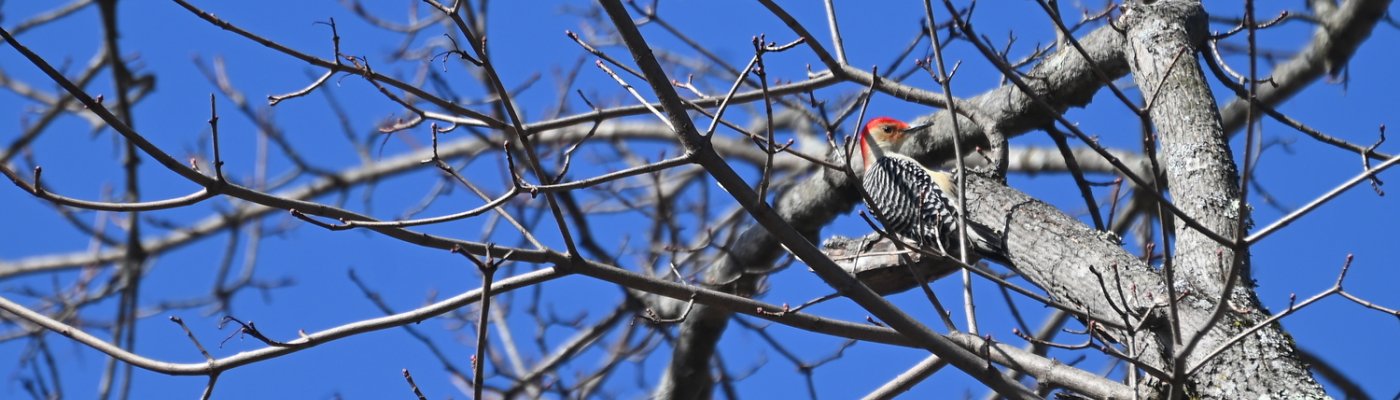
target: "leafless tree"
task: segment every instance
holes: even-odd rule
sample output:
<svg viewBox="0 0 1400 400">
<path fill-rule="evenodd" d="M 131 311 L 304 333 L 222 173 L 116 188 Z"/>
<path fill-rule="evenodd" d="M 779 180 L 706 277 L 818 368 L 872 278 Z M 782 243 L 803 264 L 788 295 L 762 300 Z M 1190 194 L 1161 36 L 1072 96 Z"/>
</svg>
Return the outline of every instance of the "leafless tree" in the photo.
<svg viewBox="0 0 1400 400">
<path fill-rule="evenodd" d="M 45 12 L 4 18 L 3 89 L 27 102 L 0 152 L 2 172 L 19 188 L 6 194 L 5 214 L 50 213 L 91 244 L 86 249 L 52 250 L 20 241 L 0 264 L 1 346 L 24 348 L 11 373 L 34 398 L 61 398 L 67 353 L 53 348 L 57 340 L 76 342 L 106 356 L 98 397 L 128 398 L 136 371 L 207 377 L 203 398 L 214 396 L 219 376 L 342 339 L 401 328 L 440 361 L 443 373 L 403 369 L 405 396 L 614 397 L 647 393 L 660 398 L 739 397 L 737 384 L 758 368 L 726 363 L 721 338 L 735 326 L 761 339 L 741 346 L 771 351 L 794 366 L 814 399 L 822 389 L 812 374 L 870 346 L 901 347 L 928 357 L 897 376 L 866 382 L 870 398 L 893 398 L 949 365 L 983 385 L 993 398 L 1326 398 L 1318 372 L 1347 397 L 1369 397 L 1351 378 L 1299 347 L 1278 321 L 1324 298 L 1344 298 L 1371 315 L 1400 313 L 1343 286 L 1353 258 L 1338 256 L 1335 284 L 1313 296 L 1270 311 L 1255 290 L 1251 247 L 1357 185 L 1383 194 L 1379 174 L 1399 159 L 1370 144 L 1323 132 L 1278 107 L 1321 79 L 1346 80 L 1348 63 L 1367 40 L 1375 29 L 1396 29 L 1385 0 L 1308 1 L 1305 8 L 1274 14 L 1249 1 L 1217 5 L 1228 13 L 1209 16 L 1199 0 L 1142 0 L 1069 5 L 1037 0 L 1038 9 L 989 11 L 989 3 L 922 1 L 920 22 L 903 39 L 864 43 L 841 35 L 853 20 L 832 0 L 785 7 L 769 0 L 744 5 L 773 23 L 747 43 L 706 43 L 660 3 L 607 0 L 538 11 L 571 15 L 577 24 L 560 39 L 578 46 L 521 79 L 501 61 L 533 50 L 486 40 L 499 24 L 487 2 L 412 1 L 398 11 L 350 0 L 314 21 L 322 47 L 308 48 L 208 10 L 233 5 L 158 4 L 228 39 L 199 50 L 192 65 L 148 65 L 138 57 L 149 43 L 126 40 L 119 30 L 137 5 L 110 0 L 76 0 Z M 275 267 L 290 260 L 259 256 L 268 241 L 297 243 L 292 231 L 371 236 L 386 249 L 408 247 L 455 254 L 452 263 L 473 272 L 474 289 L 437 295 L 406 311 L 385 299 L 379 284 L 346 267 L 359 296 L 384 315 L 291 335 L 233 307 L 260 293 L 271 297 L 306 289 Z M 971 264 L 890 236 L 864 211 L 850 144 L 875 98 L 938 108 L 919 119 L 935 125 L 899 150 L 933 167 L 958 170 L 966 207 L 961 217 L 999 232 L 1012 265 Z M 1252 227 L 1251 205 L 1273 202 L 1259 177 L 1264 126 L 1281 127 L 1364 161 L 1352 178 L 1260 227 Z M 258 102 L 219 56 L 219 46 L 253 44 L 296 67 L 262 72 L 307 82 Z M 208 291 L 194 296 L 149 285 L 165 257 L 185 247 L 222 239 L 222 252 L 188 268 L 215 271 Z M 185 110 L 139 111 L 167 69 L 200 71 L 213 93 Z M 861 321 L 765 295 L 809 271 L 868 316 Z M 25 33 L 64 23 L 100 33 L 101 41 L 84 66 L 50 54 L 77 50 L 30 44 Z M 614 301 L 583 316 L 561 316 L 550 309 L 580 295 L 547 284 L 569 276 L 618 288 Z M 138 327 L 182 332 L 203 361 L 172 362 L 135 347 Z M 1074 202 L 1048 203 L 1005 183 L 1016 174 L 1064 175 Z M 1030 26 L 1001 41 L 974 22 L 1008 12 L 1036 14 L 1053 37 L 1035 38 Z M 208 117 L 202 135 L 160 136 L 147 120 L 197 111 Z M 1020 327 L 1010 331 L 978 326 L 978 317 L 1002 312 L 973 283 L 996 286 Z M 1272 28 L 1307 25 L 1314 35 L 1283 51 L 1258 45 Z M 312 101 L 326 106 L 294 117 L 320 127 L 311 141 L 271 110 Z M 1089 132 L 1071 109 L 1117 114 L 1129 123 L 1113 132 Z M 641 371 L 648 358 L 667 368 L 643 374 L 631 393 L 609 386 L 627 365 Z M 254 338 L 256 349 L 219 356 L 208 347 L 230 336 Z M 860 47 L 892 58 L 876 69 L 849 62 L 847 50 Z M 980 93 L 958 71 L 993 70 L 1002 81 Z M 109 164 L 45 142 L 117 151 Z M 842 216 L 861 224 L 862 238 L 822 231 Z M 120 183 L 100 191 L 71 184 L 81 172 Z M 109 142 L 72 140 L 72 120 L 84 122 Z M 398 46 L 373 53 L 357 42 L 368 31 Z M 387 119 L 371 127 L 356 122 L 369 99 Z M 424 393 L 424 381 L 452 381 L 461 393 Z M 1107 147 L 1098 139 L 1115 135 L 1140 140 L 1140 148 Z M 803 21 L 791 8 L 824 7 L 825 21 Z M 801 336 L 836 338 L 827 349 L 793 344 Z M 228 151 L 230 137 L 257 139 L 249 152 Z M 417 203 L 385 199 L 391 189 L 421 195 Z M 933 290 L 937 279 L 961 282 L 958 293 Z M 923 296 L 893 304 L 886 296 L 913 289 Z M 163 328 L 138 324 L 159 316 L 177 323 Z M 809 65 L 805 71 L 779 70 L 793 58 Z M 1026 144 L 1035 134 L 1047 134 L 1055 145 Z M 1026 301 L 1043 304 L 1043 312 L 1016 308 Z M 533 339 L 511 327 L 535 326 Z M 1027 48 L 1018 36 L 1048 43 Z M 196 328 L 218 321 L 221 333 Z"/>
</svg>

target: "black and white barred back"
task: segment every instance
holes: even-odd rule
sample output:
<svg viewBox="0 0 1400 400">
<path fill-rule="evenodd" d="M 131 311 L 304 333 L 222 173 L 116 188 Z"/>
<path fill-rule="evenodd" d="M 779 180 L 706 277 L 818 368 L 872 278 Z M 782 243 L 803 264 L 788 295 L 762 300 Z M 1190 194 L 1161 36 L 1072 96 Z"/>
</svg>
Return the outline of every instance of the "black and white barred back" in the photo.
<svg viewBox="0 0 1400 400">
<path fill-rule="evenodd" d="M 956 201 L 955 193 L 945 193 L 934 180 L 930 173 L 914 160 L 902 155 L 891 154 L 874 161 L 864 173 L 863 186 L 875 204 L 866 203 L 868 207 L 878 210 L 877 215 L 889 233 L 898 234 L 923 248 L 938 250 L 956 259 L 958 252 Z M 1007 264 L 1006 258 L 999 243 L 991 229 L 968 222 L 969 246 L 984 258 Z"/>
</svg>

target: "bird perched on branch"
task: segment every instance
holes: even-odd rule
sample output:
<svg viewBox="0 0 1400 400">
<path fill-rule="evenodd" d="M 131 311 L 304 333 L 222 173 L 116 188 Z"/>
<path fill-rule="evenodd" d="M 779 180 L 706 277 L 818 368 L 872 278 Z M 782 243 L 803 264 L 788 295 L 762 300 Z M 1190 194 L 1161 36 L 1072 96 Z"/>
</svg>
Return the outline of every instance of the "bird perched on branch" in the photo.
<svg viewBox="0 0 1400 400">
<path fill-rule="evenodd" d="M 913 126 L 889 117 L 878 117 L 869 121 L 858 139 L 864 166 L 863 187 L 869 196 L 865 201 L 888 231 L 926 249 L 933 249 L 955 258 L 960 254 L 957 208 L 959 204 L 955 177 L 949 173 L 926 168 L 915 160 L 897 152 L 911 133 L 927 128 L 932 124 Z M 968 220 L 967 225 L 968 247 L 982 258 L 1005 264 L 1009 263 L 999 236 L 991 229 Z"/>
</svg>

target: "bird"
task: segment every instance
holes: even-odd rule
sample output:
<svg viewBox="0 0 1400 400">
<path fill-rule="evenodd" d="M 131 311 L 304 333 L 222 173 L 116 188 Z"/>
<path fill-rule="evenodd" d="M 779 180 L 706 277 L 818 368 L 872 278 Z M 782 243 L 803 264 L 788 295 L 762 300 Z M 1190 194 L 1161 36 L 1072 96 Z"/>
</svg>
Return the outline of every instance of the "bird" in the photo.
<svg viewBox="0 0 1400 400">
<path fill-rule="evenodd" d="M 957 206 L 959 193 L 953 175 L 947 172 L 927 168 L 909 156 L 898 152 L 911 133 L 928 128 L 931 124 L 910 125 L 891 117 L 876 117 L 869 121 L 859 136 L 859 144 L 863 163 L 862 186 L 868 194 L 864 199 L 868 208 L 872 209 L 887 231 L 905 238 L 922 248 L 938 250 L 947 256 L 957 258 L 959 251 Z M 968 248 L 981 258 L 1007 265 L 1011 264 L 999 236 L 993 229 L 967 220 Z"/>
</svg>

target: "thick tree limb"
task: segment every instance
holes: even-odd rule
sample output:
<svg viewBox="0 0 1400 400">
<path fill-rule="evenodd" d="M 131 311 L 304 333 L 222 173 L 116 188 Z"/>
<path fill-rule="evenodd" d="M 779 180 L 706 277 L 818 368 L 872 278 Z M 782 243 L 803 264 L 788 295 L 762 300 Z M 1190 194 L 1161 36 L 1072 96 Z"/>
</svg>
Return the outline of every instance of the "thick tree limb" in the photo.
<svg viewBox="0 0 1400 400">
<path fill-rule="evenodd" d="M 1051 121 L 1054 113 L 1070 107 L 1086 105 L 1101 85 L 1083 58 L 1072 50 L 1056 52 L 1031 71 L 1041 96 L 1048 96 L 1053 103 L 1061 106 L 1061 110 L 1045 110 L 1034 105 L 1026 94 L 1011 86 L 1004 86 L 972 99 L 991 120 L 998 121 L 1001 131 L 1009 135 L 1022 133 Z M 683 324 L 674 349 L 671 363 L 661 386 L 675 389 L 660 392 L 704 396 L 711 384 L 708 371 L 714 347 L 726 326 L 731 313 L 719 309 L 697 306 Z M 852 182 L 843 172 L 827 171 L 813 176 L 780 196 L 775 207 L 778 214 L 814 243 L 822 227 L 839 215 L 850 211 L 859 200 Z M 754 294 L 763 276 L 744 272 L 765 269 L 780 253 L 778 243 L 763 227 L 755 226 L 744 231 L 727 257 L 707 274 L 707 285 L 744 296 Z M 937 122 L 928 134 L 914 137 L 901 151 L 922 160 L 947 160 L 954 154 L 951 143 L 951 113 L 944 111 L 931 116 Z M 1109 27 L 1102 27 L 1081 40 L 1099 66 L 1108 69 L 1111 76 L 1121 76 L 1128 71 L 1119 51 L 1122 38 Z M 986 143 L 983 132 L 971 120 L 961 122 L 965 151 Z"/>
<path fill-rule="evenodd" d="M 1180 337 L 1173 338 L 1178 347 L 1173 349 L 1174 366 L 1179 373 L 1204 362 L 1210 362 L 1196 376 L 1176 376 L 1178 382 L 1190 381 L 1192 397 L 1230 399 L 1275 396 L 1290 398 L 1322 398 L 1327 396 L 1296 355 L 1293 346 L 1279 326 L 1271 326 L 1225 351 L 1217 359 L 1206 361 L 1207 355 L 1231 336 L 1266 319 L 1268 314 L 1252 290 L 1248 248 L 1243 239 L 1250 218 L 1239 185 L 1240 180 L 1214 98 L 1194 57 L 1205 36 L 1206 17 L 1199 1 L 1176 0 L 1132 5 L 1124 20 L 1134 80 L 1150 100 L 1150 115 L 1158 135 L 1166 176 L 1174 202 L 1195 215 L 1205 228 L 1236 241 L 1236 247 L 1223 246 L 1195 229 L 1177 225 L 1174 257 L 1177 282 L 1169 301 L 1181 301 Z"/>
<path fill-rule="evenodd" d="M 599 0 L 600 5 L 607 13 L 655 94 L 660 100 L 665 116 L 689 154 L 767 231 L 792 255 L 806 264 L 829 285 L 843 289 L 846 295 L 884 323 L 918 343 L 922 347 L 947 360 L 952 365 L 1007 398 L 1025 399 L 1037 398 L 1032 391 L 1002 375 L 979 357 L 926 327 L 842 270 L 814 246 L 812 241 L 778 214 L 708 145 L 708 140 L 698 132 L 673 86 L 653 55 L 652 51 L 629 14 L 617 0 Z M 659 388 L 663 397 L 706 395 L 712 385 L 707 384 L 695 392 L 676 392 L 674 386 L 664 385 Z"/>
<path fill-rule="evenodd" d="M 1273 84 L 1260 85 L 1256 95 L 1259 101 L 1269 105 L 1276 105 L 1295 95 L 1322 76 L 1324 72 L 1335 76 L 1340 73 L 1360 46 L 1371 34 L 1373 29 L 1391 4 L 1391 0 L 1349 0 L 1338 6 L 1316 10 L 1320 22 L 1310 42 L 1298 52 L 1296 56 L 1276 66 L 1268 77 Z M 1242 99 L 1235 99 L 1221 109 L 1224 131 L 1233 133 L 1239 131 L 1244 125 L 1248 103 Z M 1331 4 L 1331 1 L 1322 2 L 1314 1 L 1314 5 Z"/>
<path fill-rule="evenodd" d="M 1351 0 L 1325 15 L 1326 20 L 1299 56 L 1279 66 L 1273 78 L 1281 87 L 1276 92 L 1266 88 L 1259 95 L 1261 100 L 1276 105 L 1317 79 L 1326 68 L 1318 67 L 1319 59 L 1326 57 L 1330 66 L 1342 66 L 1369 33 L 1390 2 L 1386 0 Z M 836 174 L 818 174 L 781 196 L 776 208 L 785 219 L 810 236 L 816 236 L 822 227 L 837 215 L 849 211 L 857 201 L 844 178 Z M 1031 71 L 1032 83 L 1046 90 L 1037 93 L 1065 107 L 1085 105 L 1103 85 L 1073 49 L 1060 49 Z M 759 276 L 744 274 L 744 270 L 763 270 L 777 256 L 772 239 L 758 226 L 743 232 L 739 244 L 724 262 L 709 272 L 710 285 L 739 293 L 752 293 L 761 280 Z M 673 354 L 673 368 L 665 379 L 684 380 L 699 377 L 686 371 L 707 370 L 714 342 L 722 335 L 727 317 L 722 310 L 697 309 L 685 323 Z M 1049 111 L 1036 107 L 1026 94 L 1008 85 L 971 99 L 993 120 L 999 121 L 1002 131 L 1009 136 L 1017 136 L 1051 121 Z M 1117 78 L 1127 74 L 1128 66 L 1120 51 L 1123 40 L 1111 27 L 1103 26 L 1082 37 L 1080 42 L 1108 77 Z M 930 116 L 938 122 L 932 134 L 917 136 L 902 151 L 935 165 L 952 155 L 950 113 L 940 112 Z M 1226 107 L 1225 131 L 1234 132 L 1243 126 L 1242 104 L 1237 101 Z M 975 124 L 963 124 L 964 143 L 981 143 L 983 134 Z M 707 381 L 693 384 L 709 385 Z"/>
</svg>

